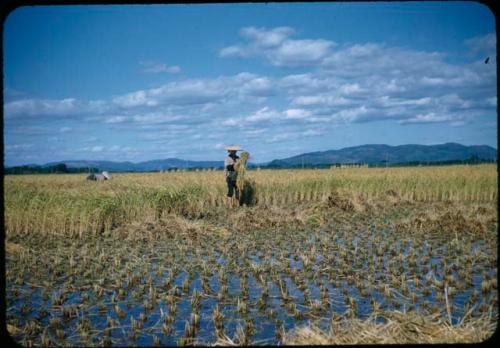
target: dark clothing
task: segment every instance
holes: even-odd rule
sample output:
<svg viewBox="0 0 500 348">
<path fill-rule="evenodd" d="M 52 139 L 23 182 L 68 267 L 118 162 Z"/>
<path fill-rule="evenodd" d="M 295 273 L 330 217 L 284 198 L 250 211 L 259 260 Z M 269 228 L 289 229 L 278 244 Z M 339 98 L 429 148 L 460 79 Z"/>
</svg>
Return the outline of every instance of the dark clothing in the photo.
<svg viewBox="0 0 500 348">
<path fill-rule="evenodd" d="M 234 167 L 234 163 L 239 157 L 235 154 L 230 153 L 226 158 L 225 163 L 225 168 L 227 172 L 226 175 L 226 180 L 228 187 L 228 191 L 227 196 L 229 197 L 233 197 L 233 195 L 236 191 L 236 196 L 237 198 L 238 194 L 236 186 L 236 182 L 237 172 L 236 172 Z"/>
<path fill-rule="evenodd" d="M 228 154 L 228 155 L 225 161 L 225 169 L 230 172 L 235 171 L 234 166 L 234 162 L 240 157 L 235 154 Z"/>
<path fill-rule="evenodd" d="M 233 197 L 234 192 L 237 191 L 236 184 L 236 180 L 234 180 L 230 177 L 232 176 L 228 176 L 227 175 L 226 180 L 228 186 L 228 190 L 227 197 Z"/>
</svg>

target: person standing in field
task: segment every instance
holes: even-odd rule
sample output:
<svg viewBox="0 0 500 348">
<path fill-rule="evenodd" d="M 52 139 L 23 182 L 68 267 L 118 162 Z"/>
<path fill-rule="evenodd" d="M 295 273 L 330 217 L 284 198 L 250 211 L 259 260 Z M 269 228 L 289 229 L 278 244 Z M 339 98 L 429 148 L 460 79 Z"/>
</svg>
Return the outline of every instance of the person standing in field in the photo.
<svg viewBox="0 0 500 348">
<path fill-rule="evenodd" d="M 237 174 L 235 166 L 239 158 L 236 153 L 237 151 L 241 150 L 240 146 L 236 145 L 228 145 L 224 147 L 228 152 L 228 154 L 224 160 L 224 172 L 228 188 L 227 199 L 227 203 L 230 208 L 235 207 L 235 198 L 238 199 L 238 191 L 236 186 Z"/>
</svg>

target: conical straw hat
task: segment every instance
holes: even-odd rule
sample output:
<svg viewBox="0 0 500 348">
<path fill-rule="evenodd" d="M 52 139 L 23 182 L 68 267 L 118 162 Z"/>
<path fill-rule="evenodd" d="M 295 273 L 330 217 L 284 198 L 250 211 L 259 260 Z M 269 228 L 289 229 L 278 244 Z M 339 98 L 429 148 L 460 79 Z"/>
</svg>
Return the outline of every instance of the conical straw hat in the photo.
<svg viewBox="0 0 500 348">
<path fill-rule="evenodd" d="M 232 151 L 237 151 L 241 150 L 241 146 L 237 145 L 225 145 L 224 148 L 225 150 Z"/>
</svg>

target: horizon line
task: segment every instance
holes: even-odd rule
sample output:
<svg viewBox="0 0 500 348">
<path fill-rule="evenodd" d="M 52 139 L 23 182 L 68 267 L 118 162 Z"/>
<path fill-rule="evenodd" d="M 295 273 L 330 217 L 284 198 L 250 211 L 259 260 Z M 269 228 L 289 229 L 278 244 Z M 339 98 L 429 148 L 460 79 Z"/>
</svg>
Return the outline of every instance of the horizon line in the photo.
<svg viewBox="0 0 500 348">
<path fill-rule="evenodd" d="M 134 162 L 127 160 L 115 161 L 107 159 L 94 159 L 90 160 L 86 159 L 80 159 L 60 160 L 51 162 L 47 162 L 42 164 L 30 163 L 14 165 L 7 165 L 4 161 L 3 166 L 4 168 L 33 165 L 39 165 L 56 164 L 70 162 L 102 162 L 125 163 L 139 164 L 149 162 L 171 160 L 176 160 L 188 162 L 223 162 L 223 159 L 211 160 L 212 159 L 190 160 L 184 159 L 177 157 L 164 158 L 145 160 Z M 444 142 L 446 143 L 432 144 L 412 144 L 392 145 L 371 143 L 334 149 L 321 150 L 309 152 L 304 152 L 299 154 L 286 157 L 284 158 L 290 158 L 313 153 L 332 151 L 337 151 L 345 149 L 366 146 L 378 146 L 382 145 L 390 147 L 394 147 L 414 145 L 419 146 L 436 146 L 450 144 L 457 144 L 465 147 L 478 146 L 486 146 L 498 151 L 498 148 L 488 145 L 483 144 L 477 145 L 466 145 L 455 142 Z M 266 164 L 275 160 L 280 160 L 279 158 L 267 161 L 259 162 L 253 162 L 249 160 L 248 162 L 257 165 Z"/>
</svg>

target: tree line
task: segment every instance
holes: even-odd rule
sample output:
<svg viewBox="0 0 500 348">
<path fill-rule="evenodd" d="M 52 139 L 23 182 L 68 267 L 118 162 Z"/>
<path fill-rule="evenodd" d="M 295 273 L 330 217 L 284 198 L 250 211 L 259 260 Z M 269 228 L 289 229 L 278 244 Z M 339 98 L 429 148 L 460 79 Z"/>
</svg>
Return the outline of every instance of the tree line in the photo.
<svg viewBox="0 0 500 348">
<path fill-rule="evenodd" d="M 30 165 L 17 166 L 4 168 L 4 174 L 53 174 L 76 173 L 96 173 L 100 172 L 99 168 L 89 167 L 68 168 L 65 163 L 46 166 Z M 435 166 L 446 165 L 469 164 L 497 163 L 496 159 L 482 159 L 477 156 L 473 156 L 468 159 L 460 160 L 432 161 L 414 161 L 393 163 L 384 161 L 377 163 L 369 163 L 368 167 L 392 167 Z M 291 165 L 282 162 L 274 161 L 267 165 L 259 166 L 263 169 L 325 169 L 333 167 L 340 167 L 345 163 L 334 163 L 312 164 L 308 163 Z M 182 168 L 172 167 L 164 170 L 169 172 L 176 171 L 187 171 L 206 170 L 206 168 Z M 126 171 L 129 172 L 157 172 L 160 170 L 152 170 L 150 171 Z M 256 169 L 256 165 L 250 164 L 248 167 L 249 170 Z M 222 170 L 222 167 L 217 167 L 212 170 Z M 348 165 L 354 165 L 351 163 Z"/>
<path fill-rule="evenodd" d="M 483 159 L 473 154 L 470 158 L 462 160 L 454 160 L 432 161 L 413 161 L 397 163 L 393 163 L 382 161 L 382 163 L 369 165 L 369 167 L 383 167 L 387 166 L 392 167 L 401 167 L 406 166 L 410 167 L 415 166 L 431 166 L 454 165 L 462 165 L 466 164 L 470 165 L 490 163 L 497 163 L 497 160 L 493 159 Z"/>
<path fill-rule="evenodd" d="M 66 164 L 63 163 L 59 164 L 52 165 L 46 166 L 28 165 L 9 167 L 4 169 L 5 174 L 50 174 L 81 173 L 98 173 L 100 169 L 91 167 L 68 168 Z"/>
<path fill-rule="evenodd" d="M 497 159 L 482 159 L 475 155 L 474 155 L 467 159 L 459 160 L 426 161 L 389 162 L 384 160 L 376 163 L 320 163 L 312 164 L 307 162 L 300 164 L 287 164 L 286 162 L 274 161 L 267 165 L 260 168 L 275 169 L 323 169 L 335 167 L 350 166 L 354 166 L 358 165 L 361 166 L 368 165 L 368 167 L 403 167 L 426 166 L 458 165 L 469 164 L 469 165 L 491 163 L 497 163 Z"/>
</svg>

